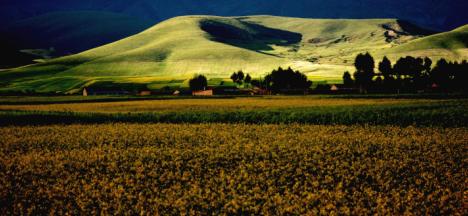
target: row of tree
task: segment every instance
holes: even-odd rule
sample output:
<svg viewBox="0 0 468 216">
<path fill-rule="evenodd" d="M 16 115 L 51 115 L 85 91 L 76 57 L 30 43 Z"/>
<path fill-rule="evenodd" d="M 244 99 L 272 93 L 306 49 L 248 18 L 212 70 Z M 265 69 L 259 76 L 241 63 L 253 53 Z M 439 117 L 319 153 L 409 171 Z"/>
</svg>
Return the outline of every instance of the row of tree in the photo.
<svg viewBox="0 0 468 216">
<path fill-rule="evenodd" d="M 290 68 L 284 69 L 280 67 L 277 70 L 273 70 L 270 74 L 266 75 L 263 79 L 257 80 L 252 80 L 252 85 L 271 91 L 273 93 L 305 93 L 309 90 L 312 85 L 312 81 L 308 80 L 307 76 L 302 73 L 298 71 L 295 71 L 289 67 Z"/>
<path fill-rule="evenodd" d="M 348 87 L 357 87 L 363 93 L 370 91 L 389 92 L 398 92 L 402 91 L 409 92 L 415 92 L 420 90 L 435 89 L 443 91 L 468 91 L 467 82 L 468 84 L 468 64 L 466 60 L 462 62 L 449 62 L 443 58 L 437 61 L 434 67 L 432 66 L 433 62 L 430 58 L 417 58 L 410 56 L 399 58 L 396 63 L 392 65 L 392 63 L 387 57 L 383 57 L 382 61 L 378 65 L 378 72 L 374 72 L 375 64 L 374 58 L 368 53 L 357 55 L 354 63 L 356 70 L 352 77 L 349 72 L 345 72 L 343 76 L 344 85 Z"/>
<path fill-rule="evenodd" d="M 375 62 L 373 57 L 368 53 L 357 55 L 354 64 L 356 71 L 352 76 L 349 72 L 345 72 L 343 76 L 344 85 L 349 88 L 357 88 L 362 93 L 371 92 L 416 92 L 422 90 L 435 89 L 443 91 L 463 91 L 468 92 L 468 64 L 466 60 L 462 62 L 449 62 L 442 58 L 433 67 L 433 61 L 429 58 L 417 58 L 410 56 L 399 58 L 394 65 L 387 57 L 383 57 L 382 61 L 378 63 L 378 72 L 375 71 Z M 249 74 L 245 75 L 243 71 L 236 72 L 231 75 L 231 79 L 239 85 L 247 83 L 275 93 L 300 93 L 308 91 L 312 85 L 312 81 L 308 80 L 306 75 L 290 68 L 284 69 L 280 67 L 274 70 L 262 79 L 256 80 L 252 80 Z M 190 88 L 193 90 L 204 90 L 207 86 L 207 78 L 202 75 L 198 75 L 190 80 Z"/>
<path fill-rule="evenodd" d="M 250 83 L 252 80 L 251 76 L 249 74 L 245 75 L 244 76 L 244 72 L 241 70 L 237 72 L 234 72 L 230 77 L 232 81 L 240 85 L 241 84 L 246 83 Z"/>
<path fill-rule="evenodd" d="M 196 91 L 205 90 L 208 86 L 208 82 L 206 76 L 199 74 L 198 74 L 189 80 L 189 86 L 192 91 Z M 235 72 L 231 75 L 231 79 L 236 83 L 240 85 L 244 83 L 251 83 L 252 79 L 250 75 L 248 74 L 245 75 L 243 71 L 241 70 L 237 72 Z"/>
<path fill-rule="evenodd" d="M 240 85 L 246 83 L 259 87 L 263 89 L 271 91 L 273 93 L 304 93 L 308 91 L 312 85 L 312 81 L 309 81 L 305 75 L 298 71 L 294 71 L 294 70 L 290 68 L 284 69 L 280 67 L 276 70 L 273 70 L 270 74 L 266 75 L 263 79 L 256 80 L 252 80 L 249 74 L 244 75 L 243 71 L 236 72 L 231 75 L 231 79 L 236 83 Z M 194 91 L 202 90 L 206 89 L 207 85 L 207 78 L 203 75 L 195 75 L 189 82 L 190 89 Z"/>
<path fill-rule="evenodd" d="M 196 75 L 191 79 L 189 81 L 189 86 L 192 91 L 197 91 L 206 90 L 208 83 L 207 78 L 203 75 Z"/>
</svg>

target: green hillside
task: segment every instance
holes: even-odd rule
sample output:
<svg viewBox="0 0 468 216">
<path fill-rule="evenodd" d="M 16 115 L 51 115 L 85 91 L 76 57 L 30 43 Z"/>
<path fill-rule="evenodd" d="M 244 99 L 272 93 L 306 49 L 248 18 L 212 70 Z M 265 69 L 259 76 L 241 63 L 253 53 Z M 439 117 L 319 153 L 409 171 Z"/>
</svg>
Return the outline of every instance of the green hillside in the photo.
<svg viewBox="0 0 468 216">
<path fill-rule="evenodd" d="M 284 57 L 292 60 L 292 66 L 304 72 L 313 79 L 318 80 L 340 80 L 344 70 L 353 70 L 352 65 L 355 57 L 358 53 L 367 52 L 376 53 L 381 50 L 386 50 L 392 47 L 420 37 L 419 32 L 412 32 L 413 29 L 406 29 L 399 20 L 393 19 L 363 19 L 359 20 L 341 19 L 311 19 L 291 18 L 267 16 L 246 17 L 245 20 L 273 28 L 277 28 L 299 33 L 303 35 L 303 40 L 298 44 L 292 47 L 276 47 L 275 51 Z M 390 31 L 394 33 L 393 37 L 385 35 Z"/>
<path fill-rule="evenodd" d="M 462 60 L 467 59 L 468 55 L 468 24 L 452 31 L 433 35 L 411 41 L 400 46 L 384 51 L 390 56 L 399 56 L 399 53 L 406 53 L 415 56 L 430 56 L 434 58 L 440 58 L 444 57 L 449 59 Z"/>
<path fill-rule="evenodd" d="M 37 92 L 72 92 L 98 81 L 106 81 L 144 83 L 153 88 L 164 87 L 169 81 L 173 85 L 187 85 L 182 81 L 197 73 L 202 73 L 215 80 L 221 81 L 233 72 L 241 69 L 255 77 L 261 76 L 275 68 L 291 66 L 304 72 L 313 80 L 325 80 L 338 83 L 344 70 L 352 70 L 353 57 L 358 53 L 367 51 L 381 55 L 394 52 L 397 47 L 406 45 L 423 37 L 419 32 L 404 25 L 400 21 L 392 19 L 352 20 L 328 19 L 307 19 L 265 16 L 239 17 L 185 16 L 164 21 L 141 33 L 107 45 L 74 55 L 56 59 L 30 66 L 0 72 L 0 91 L 10 91 L 33 90 Z M 446 47 L 447 52 L 460 52 L 460 47 Z M 406 55 L 406 51 L 400 55 Z"/>
</svg>

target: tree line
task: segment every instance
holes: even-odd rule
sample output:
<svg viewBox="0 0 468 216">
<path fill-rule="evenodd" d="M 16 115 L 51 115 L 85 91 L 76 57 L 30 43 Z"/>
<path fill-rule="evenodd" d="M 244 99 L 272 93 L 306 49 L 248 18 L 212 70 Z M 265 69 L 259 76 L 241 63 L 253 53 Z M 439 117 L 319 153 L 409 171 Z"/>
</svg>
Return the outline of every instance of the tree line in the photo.
<svg viewBox="0 0 468 216">
<path fill-rule="evenodd" d="M 306 93 L 310 88 L 312 84 L 312 81 L 308 80 L 306 75 L 298 71 L 295 71 L 289 67 L 290 68 L 284 69 L 280 67 L 274 70 L 262 78 L 253 80 L 249 74 L 245 74 L 242 70 L 235 72 L 231 75 L 231 80 L 238 85 L 247 84 L 267 90 L 273 93 Z M 204 90 L 207 86 L 207 78 L 203 75 L 196 75 L 191 79 L 189 81 L 189 86 L 192 91 Z"/>
<path fill-rule="evenodd" d="M 349 89 L 358 89 L 360 93 L 374 92 L 385 93 L 398 93 L 403 92 L 410 93 L 424 91 L 428 90 L 432 91 L 455 92 L 468 92 L 468 62 L 465 60 L 461 62 L 453 61 L 448 61 L 442 58 L 435 63 L 428 57 L 423 58 L 408 56 L 399 58 L 394 64 L 385 56 L 377 65 L 372 55 L 368 53 L 363 53 L 356 56 L 354 64 L 356 71 L 352 74 L 346 71 L 343 75 L 343 85 Z M 260 79 L 252 79 L 249 74 L 245 74 L 242 70 L 233 73 L 230 77 L 234 83 L 239 85 L 246 84 L 264 89 L 274 93 L 291 93 L 289 94 L 307 93 L 310 89 L 312 85 L 312 81 L 308 80 L 307 76 L 299 71 L 295 71 L 289 67 L 286 70 L 280 67 Z M 205 76 L 201 75 L 197 75 L 189 81 L 191 90 L 202 90 L 207 88 L 207 80 Z"/>
<path fill-rule="evenodd" d="M 257 80 L 252 80 L 252 85 L 271 91 L 273 93 L 305 93 L 309 90 L 312 85 L 312 81 L 308 80 L 307 76 L 299 71 L 295 71 L 289 67 L 287 69 L 279 68 L 266 75 L 263 79 Z"/>
<path fill-rule="evenodd" d="M 427 90 L 448 91 L 459 91 L 468 92 L 468 64 L 466 60 L 459 62 L 455 61 L 451 62 L 441 57 L 433 67 L 433 62 L 430 58 L 426 57 L 425 58 L 408 56 L 399 58 L 394 65 L 385 55 L 378 65 L 378 71 L 375 73 L 375 63 L 374 58 L 368 53 L 357 55 L 354 64 L 356 70 L 352 77 L 349 72 L 345 72 L 343 76 L 343 82 L 345 86 L 358 88 L 361 93 L 365 93 L 370 91 L 377 92 L 415 92 Z"/>
</svg>

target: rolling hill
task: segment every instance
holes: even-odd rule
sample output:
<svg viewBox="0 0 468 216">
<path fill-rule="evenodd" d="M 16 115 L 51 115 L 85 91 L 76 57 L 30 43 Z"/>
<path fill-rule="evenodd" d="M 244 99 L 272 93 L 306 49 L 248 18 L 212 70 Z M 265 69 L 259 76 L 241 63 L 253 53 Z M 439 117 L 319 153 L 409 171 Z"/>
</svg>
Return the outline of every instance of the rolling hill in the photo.
<svg viewBox="0 0 468 216">
<path fill-rule="evenodd" d="M 165 83 L 178 81 L 183 86 L 183 81 L 197 73 L 201 73 L 218 80 L 229 77 L 231 73 L 241 69 L 255 77 L 261 76 L 279 66 L 286 67 L 290 66 L 305 73 L 313 80 L 326 80 L 332 82 L 339 82 L 344 71 L 353 69 L 352 62 L 357 53 L 369 51 L 378 58 L 386 54 L 396 54 L 403 56 L 418 49 L 418 54 L 431 56 L 434 50 L 443 50 L 448 58 L 466 58 L 466 43 L 460 45 L 455 39 L 466 42 L 466 27 L 449 32 L 426 37 L 430 32 L 405 22 L 394 19 L 311 19 L 265 16 L 228 17 L 206 16 L 182 16 L 164 21 L 140 33 L 113 43 L 109 44 L 74 55 L 53 59 L 43 63 L 0 72 L 0 91 L 16 91 L 33 90 L 37 92 L 73 92 L 98 81 L 108 81 L 132 83 L 145 83 L 154 88 L 163 87 Z M 444 38 L 457 46 L 430 45 L 437 42 L 438 38 Z"/>
<path fill-rule="evenodd" d="M 400 53 L 406 53 L 410 55 L 419 56 L 430 56 L 434 58 L 446 58 L 458 60 L 463 60 L 468 58 L 468 24 L 451 31 L 437 34 L 415 40 L 409 42 L 385 51 L 385 55 L 386 54 L 394 58 L 400 55 Z"/>
<path fill-rule="evenodd" d="M 125 15 L 107 12 L 89 11 L 73 11 L 69 12 L 57 12 L 45 14 L 17 21 L 6 26 L 2 26 L 0 30 L 0 46 L 5 49 L 1 49 L 0 68 L 23 65 L 32 62 L 33 59 L 48 58 L 52 57 L 78 53 L 93 48 L 133 35 L 146 29 L 152 25 L 149 21 L 133 18 Z M 30 57 L 23 60 L 17 56 L 26 56 Z"/>
</svg>

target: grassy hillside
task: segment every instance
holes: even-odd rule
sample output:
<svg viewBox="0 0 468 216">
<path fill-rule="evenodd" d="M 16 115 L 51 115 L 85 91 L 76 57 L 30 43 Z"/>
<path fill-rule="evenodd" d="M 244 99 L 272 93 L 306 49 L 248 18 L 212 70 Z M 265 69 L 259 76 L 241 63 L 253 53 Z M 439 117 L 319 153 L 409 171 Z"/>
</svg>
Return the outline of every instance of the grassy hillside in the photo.
<svg viewBox="0 0 468 216">
<path fill-rule="evenodd" d="M 391 19 L 364 19 L 360 20 L 340 19 L 312 19 L 290 18 L 266 16 L 247 17 L 246 20 L 270 27 L 277 28 L 299 33 L 303 35 L 303 41 L 292 48 L 281 49 L 279 46 L 276 50 L 280 55 L 293 60 L 293 67 L 307 73 L 307 75 L 313 79 L 322 80 L 332 80 L 341 79 L 342 73 L 346 70 L 353 70 L 352 64 L 356 55 L 359 53 L 369 51 L 373 53 L 379 50 L 384 50 L 413 39 L 421 37 L 417 32 L 409 32 L 401 26 L 399 20 Z M 394 37 L 385 36 L 388 31 L 394 32 Z"/>
<path fill-rule="evenodd" d="M 436 58 L 440 58 L 444 57 L 449 59 L 462 60 L 467 59 L 468 55 L 468 24 L 452 31 L 433 35 L 415 40 L 409 42 L 400 46 L 384 51 L 391 56 L 397 56 L 401 53 L 407 53 L 414 56 L 431 56 Z"/>
<path fill-rule="evenodd" d="M 340 82 L 343 71 L 353 69 L 352 62 L 357 53 L 368 51 L 380 55 L 395 52 L 396 47 L 403 46 L 422 37 L 421 33 L 397 20 L 389 19 L 354 20 L 332 19 L 307 19 L 265 16 L 239 17 L 185 16 L 164 21 L 141 33 L 107 45 L 74 55 L 56 59 L 30 66 L 0 72 L 0 91 L 16 91 L 33 90 L 39 92 L 72 92 L 98 81 L 132 82 L 145 83 L 154 88 L 164 87 L 166 83 L 171 82 L 171 87 L 175 85 L 186 85 L 184 80 L 197 73 L 201 73 L 220 82 L 234 71 L 241 69 L 255 77 L 261 76 L 275 68 L 291 66 L 304 72 L 313 80 L 324 80 L 332 82 Z M 460 50 L 460 46 L 444 48 L 450 53 Z M 413 50 L 405 49 L 397 54 L 405 55 Z M 456 31 L 467 32 L 463 29 Z M 173 80 L 180 80 L 177 84 Z"/>
</svg>

